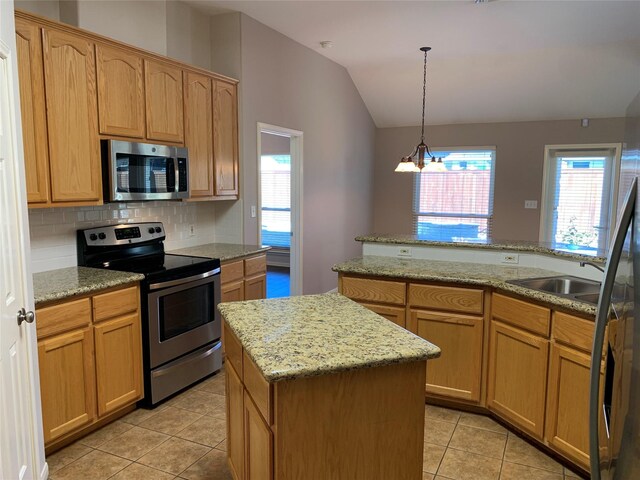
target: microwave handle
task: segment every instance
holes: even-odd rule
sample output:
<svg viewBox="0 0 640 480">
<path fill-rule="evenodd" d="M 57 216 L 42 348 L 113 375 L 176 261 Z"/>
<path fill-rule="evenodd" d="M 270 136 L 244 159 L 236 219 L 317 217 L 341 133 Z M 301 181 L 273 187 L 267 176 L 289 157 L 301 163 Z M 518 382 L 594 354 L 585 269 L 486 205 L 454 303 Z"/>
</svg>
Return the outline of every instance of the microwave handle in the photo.
<svg viewBox="0 0 640 480">
<path fill-rule="evenodd" d="M 179 192 L 179 185 L 180 181 L 179 170 L 179 161 L 177 153 L 176 154 L 173 161 L 174 165 L 174 192 Z"/>
</svg>

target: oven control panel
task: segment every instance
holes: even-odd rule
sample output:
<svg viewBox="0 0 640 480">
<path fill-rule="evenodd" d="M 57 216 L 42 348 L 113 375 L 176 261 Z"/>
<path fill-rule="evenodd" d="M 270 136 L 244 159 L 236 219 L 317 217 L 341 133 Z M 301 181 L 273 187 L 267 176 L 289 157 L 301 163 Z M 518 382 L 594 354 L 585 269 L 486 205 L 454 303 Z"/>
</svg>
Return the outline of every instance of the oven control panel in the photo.
<svg viewBox="0 0 640 480">
<path fill-rule="evenodd" d="M 163 224 L 159 222 L 148 222 L 144 223 L 116 225 L 111 225 L 89 229 L 83 231 L 84 238 L 88 246 L 106 246 L 141 243 L 153 240 L 164 240 L 165 234 Z"/>
</svg>

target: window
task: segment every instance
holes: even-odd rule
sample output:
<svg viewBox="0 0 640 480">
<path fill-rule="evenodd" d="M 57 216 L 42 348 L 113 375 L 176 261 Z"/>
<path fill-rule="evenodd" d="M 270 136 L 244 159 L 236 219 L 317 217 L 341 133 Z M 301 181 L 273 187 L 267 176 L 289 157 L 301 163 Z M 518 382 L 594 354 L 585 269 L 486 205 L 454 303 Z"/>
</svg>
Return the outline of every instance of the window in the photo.
<svg viewBox="0 0 640 480">
<path fill-rule="evenodd" d="M 615 220 L 615 199 L 620 149 L 619 145 L 579 145 L 575 146 L 545 146 L 544 183 L 541 216 L 541 240 L 550 243 L 552 248 L 575 251 L 586 254 L 596 254 L 600 250 L 608 248 L 612 225 Z"/>
<path fill-rule="evenodd" d="M 291 189 L 290 185 L 291 159 L 290 155 L 261 155 L 261 215 L 262 223 L 261 227 L 262 245 L 290 249 L 291 239 Z"/>
<path fill-rule="evenodd" d="M 495 148 L 491 147 L 474 148 L 433 149 L 431 154 L 442 159 L 447 171 L 440 172 L 423 170 L 420 174 L 415 175 L 413 208 L 414 220 L 414 233 L 421 239 L 439 241 L 454 241 L 485 242 L 491 238 L 491 229 L 493 210 L 493 192 L 495 161 Z"/>
</svg>

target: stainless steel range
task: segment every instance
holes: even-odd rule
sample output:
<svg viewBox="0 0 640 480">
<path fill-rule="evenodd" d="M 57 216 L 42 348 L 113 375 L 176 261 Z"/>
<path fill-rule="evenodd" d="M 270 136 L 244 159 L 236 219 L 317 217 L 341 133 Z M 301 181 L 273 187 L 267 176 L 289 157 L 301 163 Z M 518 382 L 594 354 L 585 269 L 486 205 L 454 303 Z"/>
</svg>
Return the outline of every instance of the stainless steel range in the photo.
<svg viewBox="0 0 640 480">
<path fill-rule="evenodd" d="M 161 222 L 105 226 L 77 231 L 78 264 L 82 266 L 140 273 L 146 277 L 141 283 L 142 326 L 145 392 L 144 405 L 152 406 L 175 393 L 221 368 L 222 364 L 221 345 L 221 321 L 216 306 L 220 299 L 220 263 L 218 259 L 168 254 L 164 253 L 165 230 Z"/>
</svg>

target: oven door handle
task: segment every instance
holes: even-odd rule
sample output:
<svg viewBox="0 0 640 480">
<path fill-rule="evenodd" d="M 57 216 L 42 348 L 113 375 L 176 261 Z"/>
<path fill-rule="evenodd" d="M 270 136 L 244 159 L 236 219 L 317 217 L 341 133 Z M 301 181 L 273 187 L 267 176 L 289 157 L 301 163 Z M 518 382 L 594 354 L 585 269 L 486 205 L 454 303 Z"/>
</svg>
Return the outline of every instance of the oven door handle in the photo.
<svg viewBox="0 0 640 480">
<path fill-rule="evenodd" d="M 220 268 L 216 268 L 216 269 L 200 274 L 184 278 L 163 282 L 151 284 L 149 286 L 149 290 L 151 291 L 163 288 L 179 285 L 198 280 L 210 277 L 216 275 L 220 273 Z"/>
</svg>

